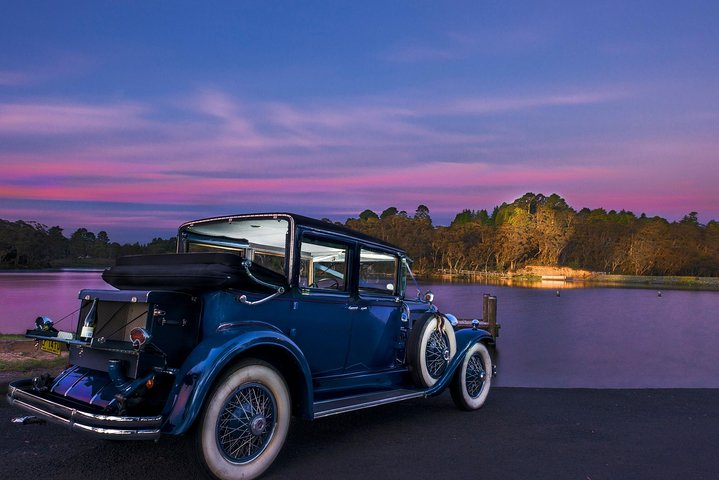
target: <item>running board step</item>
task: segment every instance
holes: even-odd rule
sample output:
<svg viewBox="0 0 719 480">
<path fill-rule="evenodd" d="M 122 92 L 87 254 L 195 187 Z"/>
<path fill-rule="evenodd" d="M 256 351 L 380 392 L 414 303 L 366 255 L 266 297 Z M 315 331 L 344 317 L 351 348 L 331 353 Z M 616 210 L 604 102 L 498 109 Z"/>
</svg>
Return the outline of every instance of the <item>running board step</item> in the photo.
<svg viewBox="0 0 719 480">
<path fill-rule="evenodd" d="M 425 391 L 405 389 L 394 390 L 377 392 L 316 402 L 314 404 L 314 418 L 319 418 L 351 411 L 363 409 L 425 396 Z"/>
</svg>

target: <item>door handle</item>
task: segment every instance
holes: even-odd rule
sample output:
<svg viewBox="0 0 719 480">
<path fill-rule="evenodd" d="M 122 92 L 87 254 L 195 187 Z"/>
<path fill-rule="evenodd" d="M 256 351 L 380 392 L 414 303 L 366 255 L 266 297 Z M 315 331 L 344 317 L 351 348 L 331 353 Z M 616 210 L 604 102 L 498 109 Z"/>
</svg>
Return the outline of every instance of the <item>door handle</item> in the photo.
<svg viewBox="0 0 719 480">
<path fill-rule="evenodd" d="M 361 311 L 365 311 L 369 308 L 366 306 L 362 306 L 362 307 L 354 305 L 349 305 L 351 306 L 347 306 L 347 309 L 351 311 L 355 311 L 359 310 Z"/>
</svg>

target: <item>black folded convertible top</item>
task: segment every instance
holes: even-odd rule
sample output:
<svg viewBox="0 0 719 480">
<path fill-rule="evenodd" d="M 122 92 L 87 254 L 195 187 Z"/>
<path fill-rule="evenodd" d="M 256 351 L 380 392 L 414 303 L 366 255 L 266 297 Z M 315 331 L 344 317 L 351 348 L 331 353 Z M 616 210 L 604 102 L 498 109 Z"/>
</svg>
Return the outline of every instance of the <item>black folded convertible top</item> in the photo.
<svg viewBox="0 0 719 480">
<path fill-rule="evenodd" d="M 256 290 L 266 288 L 255 282 L 248 276 L 243 263 L 244 259 L 240 255 L 229 253 L 175 253 L 173 254 L 138 255 L 119 257 L 114 267 L 107 268 L 102 275 L 104 281 L 118 289 L 154 289 L 187 291 L 192 290 L 205 290 L 233 288 Z M 287 279 L 282 275 L 252 262 L 250 269 L 252 275 L 265 282 L 280 286 L 286 286 Z"/>
</svg>

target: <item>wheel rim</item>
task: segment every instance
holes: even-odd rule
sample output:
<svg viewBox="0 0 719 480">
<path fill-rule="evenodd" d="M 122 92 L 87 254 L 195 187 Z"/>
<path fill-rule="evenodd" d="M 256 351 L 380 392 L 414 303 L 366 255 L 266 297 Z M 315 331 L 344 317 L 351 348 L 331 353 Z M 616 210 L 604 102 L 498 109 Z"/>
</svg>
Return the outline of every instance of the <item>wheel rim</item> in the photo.
<svg viewBox="0 0 719 480">
<path fill-rule="evenodd" d="M 449 361 L 450 357 L 450 352 L 448 344 L 448 336 L 438 328 L 433 331 L 430 335 L 427 342 L 425 355 L 425 359 L 429 375 L 435 379 L 439 378 L 444 372 Z"/>
<path fill-rule="evenodd" d="M 242 386 L 229 396 L 222 409 L 218 419 L 216 431 L 216 439 L 220 450 L 227 459 L 234 463 L 247 463 L 257 458 L 267 447 L 275 430 L 276 410 L 275 398 L 265 386 L 253 383 Z"/>
<path fill-rule="evenodd" d="M 469 396 L 476 399 L 482 391 L 486 378 L 487 374 L 483 364 L 481 356 L 475 352 L 468 361 L 465 377 L 466 385 L 466 389 Z"/>
</svg>

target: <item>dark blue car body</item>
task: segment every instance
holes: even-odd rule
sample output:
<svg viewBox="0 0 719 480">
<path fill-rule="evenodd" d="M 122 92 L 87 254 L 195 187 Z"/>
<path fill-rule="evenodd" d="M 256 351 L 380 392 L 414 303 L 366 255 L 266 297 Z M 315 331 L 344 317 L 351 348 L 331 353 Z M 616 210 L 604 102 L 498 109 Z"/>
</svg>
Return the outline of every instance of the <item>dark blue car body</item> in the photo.
<svg viewBox="0 0 719 480">
<path fill-rule="evenodd" d="M 283 420 L 288 414 L 310 419 L 402 400 L 439 394 L 450 385 L 457 405 L 469 411 L 481 407 L 486 397 L 493 367 L 485 348 L 495 341 L 485 329 L 457 329 L 454 316 L 439 312 L 431 300 L 406 284 L 411 275 L 407 253 L 393 245 L 330 223 L 291 214 L 251 214 L 208 219 L 185 223 L 178 231 L 178 254 L 127 258 L 105 272 L 103 277 L 117 289 L 80 291 L 81 307 L 77 332 L 61 334 L 45 323 L 27 334 L 40 340 L 63 342 L 70 351 L 71 366 L 56 377 L 39 377 L 11 383 L 8 400 L 36 416 L 103 438 L 142 439 L 187 433 L 194 424 L 209 432 L 196 434 L 201 462 L 215 478 L 254 478 L 268 467 L 284 441 Z M 234 430 L 245 432 L 241 444 L 224 440 Z M 285 398 L 291 412 L 283 412 Z"/>
</svg>

